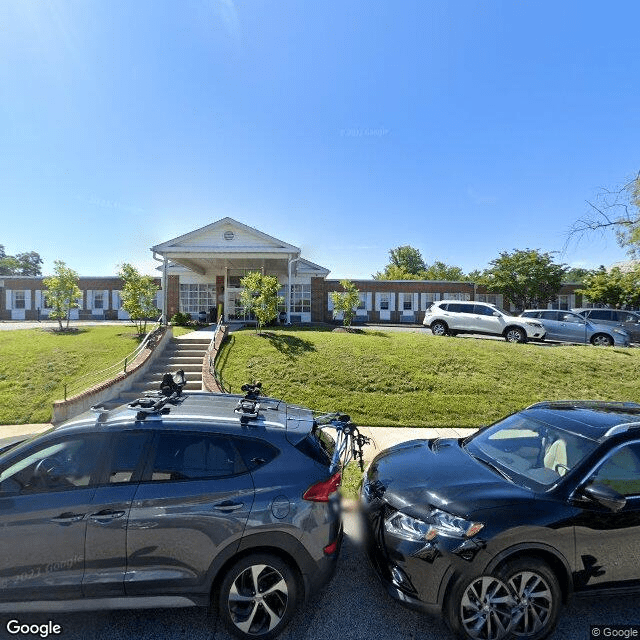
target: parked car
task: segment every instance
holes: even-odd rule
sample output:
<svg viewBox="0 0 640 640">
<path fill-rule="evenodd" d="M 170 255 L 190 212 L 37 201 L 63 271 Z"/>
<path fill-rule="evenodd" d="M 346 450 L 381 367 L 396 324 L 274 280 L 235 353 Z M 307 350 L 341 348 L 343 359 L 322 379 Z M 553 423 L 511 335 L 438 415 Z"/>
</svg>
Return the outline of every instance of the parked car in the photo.
<svg viewBox="0 0 640 640">
<path fill-rule="evenodd" d="M 534 318 L 539 320 L 544 326 L 546 330 L 546 339 L 570 342 L 587 343 L 600 346 L 630 346 L 630 336 L 624 329 L 614 326 L 597 324 L 574 312 L 562 310 L 531 309 L 523 312 L 520 317 Z"/>
<path fill-rule="evenodd" d="M 640 566 L 637 561 L 640 550 L 640 404 L 569 401 L 538 403 L 462 439 L 413 440 L 390 448 L 376 455 L 365 476 L 361 497 L 369 558 L 389 593 L 403 603 L 442 615 L 455 633 L 471 640 L 498 640 L 506 636 L 529 640 L 542 640 L 554 630 L 561 606 L 574 594 L 616 593 L 640 588 Z"/>
<path fill-rule="evenodd" d="M 332 439 L 317 429 L 311 411 L 269 398 L 193 392 L 179 396 L 146 398 L 112 410 L 97 409 L 38 436 L 5 449 L 0 455 L 0 596 L 0 611 L 64 610 L 212 605 L 232 632 L 242 638 L 265 639 L 277 636 L 304 600 L 328 580 L 337 561 L 342 537 L 338 490 L 340 472 L 330 474 Z"/>
<path fill-rule="evenodd" d="M 571 310 L 578 313 L 594 323 L 605 325 L 617 326 L 623 329 L 629 333 L 632 342 L 640 342 L 640 314 L 629 311 L 611 309 L 577 308 Z"/>
<path fill-rule="evenodd" d="M 444 300 L 432 303 L 426 312 L 423 322 L 425 326 L 429 327 L 434 335 L 440 336 L 461 333 L 476 333 L 502 336 L 509 342 L 525 342 L 529 339 L 543 340 L 545 336 L 545 330 L 542 324 L 536 320 L 528 320 L 509 315 L 494 305 L 488 303 L 466 302 Z"/>
</svg>

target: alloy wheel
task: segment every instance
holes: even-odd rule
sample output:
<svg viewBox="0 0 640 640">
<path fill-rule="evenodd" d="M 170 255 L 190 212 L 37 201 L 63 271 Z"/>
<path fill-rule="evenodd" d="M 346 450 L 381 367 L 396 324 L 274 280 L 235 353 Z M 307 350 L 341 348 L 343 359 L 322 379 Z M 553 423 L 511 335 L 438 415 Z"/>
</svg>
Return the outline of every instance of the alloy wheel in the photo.
<svg viewBox="0 0 640 640">
<path fill-rule="evenodd" d="M 553 595 L 549 585 L 540 574 L 529 571 L 522 571 L 513 575 L 509 580 L 509 587 L 514 595 L 516 602 L 513 612 L 513 624 L 511 631 L 514 635 L 531 637 L 535 635 L 548 623 L 553 607 Z"/>
<path fill-rule="evenodd" d="M 289 590 L 285 579 L 281 573 L 275 568 L 266 564 L 254 564 L 245 569 L 233 580 L 228 595 L 228 609 L 232 623 L 244 634 L 259 636 L 270 632 L 281 622 L 286 613 L 289 596 Z"/>
<path fill-rule="evenodd" d="M 464 591 L 460 603 L 460 619 L 465 635 L 474 640 L 499 640 L 507 635 L 510 629 L 515 601 L 506 584 L 501 580 L 493 576 L 483 576 L 470 583 Z"/>
</svg>

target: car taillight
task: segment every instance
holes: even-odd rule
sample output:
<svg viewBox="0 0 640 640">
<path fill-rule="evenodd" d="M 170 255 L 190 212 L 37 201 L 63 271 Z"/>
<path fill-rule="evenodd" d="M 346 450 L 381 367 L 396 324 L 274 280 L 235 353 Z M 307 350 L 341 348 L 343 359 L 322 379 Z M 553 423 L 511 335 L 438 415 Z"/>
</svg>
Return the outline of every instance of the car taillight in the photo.
<svg viewBox="0 0 640 640">
<path fill-rule="evenodd" d="M 341 481 L 341 472 L 338 472 L 328 479 L 317 483 L 308 488 L 303 497 L 304 500 L 320 502 L 328 502 L 331 495 L 337 491 Z"/>
</svg>

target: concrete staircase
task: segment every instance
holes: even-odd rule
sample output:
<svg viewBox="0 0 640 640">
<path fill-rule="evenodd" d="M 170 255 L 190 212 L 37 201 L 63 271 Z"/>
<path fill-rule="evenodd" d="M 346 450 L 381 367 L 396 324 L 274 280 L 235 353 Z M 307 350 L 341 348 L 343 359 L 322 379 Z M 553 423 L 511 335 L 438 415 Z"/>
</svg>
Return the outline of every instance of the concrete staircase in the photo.
<svg viewBox="0 0 640 640">
<path fill-rule="evenodd" d="M 163 375 L 168 372 L 173 373 L 180 369 L 184 370 L 187 383 L 183 390 L 188 391 L 202 390 L 202 368 L 203 358 L 212 338 L 212 332 L 193 332 L 182 336 L 172 338 L 162 354 L 149 369 L 142 380 L 133 385 L 131 390 L 121 394 L 119 400 L 123 402 L 129 402 L 141 396 L 146 392 L 159 390 Z"/>
</svg>

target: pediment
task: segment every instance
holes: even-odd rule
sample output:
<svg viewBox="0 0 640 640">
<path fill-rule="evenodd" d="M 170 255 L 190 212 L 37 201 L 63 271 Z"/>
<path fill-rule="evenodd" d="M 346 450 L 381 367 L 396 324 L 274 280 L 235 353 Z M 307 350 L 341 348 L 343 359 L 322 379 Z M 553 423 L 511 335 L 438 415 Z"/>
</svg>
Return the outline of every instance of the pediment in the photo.
<svg viewBox="0 0 640 640">
<path fill-rule="evenodd" d="M 228 217 L 153 247 L 152 250 L 160 254 L 175 252 L 181 253 L 185 252 L 194 253 L 207 252 L 228 254 L 233 253 L 292 253 L 299 254 L 300 249 Z"/>
</svg>

